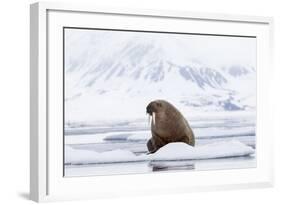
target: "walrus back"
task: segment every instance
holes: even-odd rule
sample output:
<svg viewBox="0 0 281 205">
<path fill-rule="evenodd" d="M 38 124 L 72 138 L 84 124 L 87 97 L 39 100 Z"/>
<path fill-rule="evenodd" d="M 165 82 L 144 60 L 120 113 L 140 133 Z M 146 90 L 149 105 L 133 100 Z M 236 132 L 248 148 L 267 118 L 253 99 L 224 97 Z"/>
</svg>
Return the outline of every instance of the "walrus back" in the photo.
<svg viewBox="0 0 281 205">
<path fill-rule="evenodd" d="M 173 141 L 178 142 L 176 141 L 183 142 L 184 142 L 192 146 L 196 145 L 195 144 L 195 139 L 194 134 L 188 122 L 182 114 L 178 109 L 171 105 L 168 110 L 167 113 L 170 118 L 169 123 L 173 124 L 173 125 L 175 128 L 172 133 L 175 135 L 173 137 L 171 134 L 171 139 L 169 140 Z M 171 125 L 167 125 L 168 127 Z M 172 130 L 171 127 L 170 130 Z M 175 124 L 176 122 L 176 126 Z"/>
<path fill-rule="evenodd" d="M 181 118 L 183 119 L 185 123 L 184 122 L 185 126 L 185 137 L 186 143 L 192 146 L 196 145 L 195 144 L 195 137 L 193 132 L 187 120 L 183 117 Z"/>
</svg>

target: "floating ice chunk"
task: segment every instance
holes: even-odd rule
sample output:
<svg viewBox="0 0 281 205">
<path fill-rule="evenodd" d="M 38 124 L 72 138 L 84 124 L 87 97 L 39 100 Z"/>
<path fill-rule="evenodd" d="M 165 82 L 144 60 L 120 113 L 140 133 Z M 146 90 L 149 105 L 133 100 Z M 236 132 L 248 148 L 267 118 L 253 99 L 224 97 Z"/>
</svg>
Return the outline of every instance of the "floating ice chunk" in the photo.
<svg viewBox="0 0 281 205">
<path fill-rule="evenodd" d="M 251 147 L 246 145 L 238 141 L 228 141 L 220 142 L 199 146 L 193 147 L 187 144 L 179 142 L 175 143 L 170 143 L 163 147 L 159 149 L 156 153 L 148 155 L 144 154 L 137 156 L 132 152 L 127 150 L 123 150 L 119 149 L 110 151 L 102 152 L 101 153 L 94 151 L 74 149 L 69 146 L 65 146 L 65 163 L 70 164 L 88 164 L 95 163 L 95 164 L 102 163 L 113 163 L 147 161 L 168 161 L 187 160 L 210 159 L 219 158 L 234 157 L 245 156 L 253 154 L 256 151 Z"/>
<path fill-rule="evenodd" d="M 151 136 L 151 132 L 149 131 L 143 131 L 141 132 L 136 133 L 129 135 L 131 136 L 128 136 L 127 140 L 130 141 L 147 141 Z"/>
<path fill-rule="evenodd" d="M 101 153 L 93 151 L 85 150 L 74 149 L 66 145 L 65 150 L 65 163 L 68 164 L 80 164 L 101 163 L 111 163 L 124 162 L 139 161 L 134 153 L 131 152 L 127 150 L 120 150 L 120 149 L 109 151 L 103 152 Z"/>
<path fill-rule="evenodd" d="M 196 137 L 197 138 L 222 138 L 235 136 L 250 135 L 255 135 L 255 127 L 253 126 L 246 126 L 239 127 L 232 127 L 231 128 L 227 127 L 221 128 L 223 127 L 209 127 L 203 128 L 205 127 L 195 128 L 193 130 Z"/>
<path fill-rule="evenodd" d="M 112 134 L 104 137 L 103 140 L 106 141 L 144 141 L 148 140 L 149 137 L 151 137 L 151 132 L 149 131 L 139 131 L 135 133 L 128 132 L 124 132 L 119 134 Z"/>
<path fill-rule="evenodd" d="M 207 159 L 220 158 L 231 157 L 235 157 L 249 155 L 255 153 L 253 148 L 242 143 L 238 141 L 232 140 L 234 141 L 226 141 L 214 143 L 209 144 L 195 147 L 193 147 L 184 143 L 179 142 L 175 143 L 170 143 L 163 147 L 159 149 L 156 153 L 151 156 L 151 160 L 184 160 Z"/>
</svg>

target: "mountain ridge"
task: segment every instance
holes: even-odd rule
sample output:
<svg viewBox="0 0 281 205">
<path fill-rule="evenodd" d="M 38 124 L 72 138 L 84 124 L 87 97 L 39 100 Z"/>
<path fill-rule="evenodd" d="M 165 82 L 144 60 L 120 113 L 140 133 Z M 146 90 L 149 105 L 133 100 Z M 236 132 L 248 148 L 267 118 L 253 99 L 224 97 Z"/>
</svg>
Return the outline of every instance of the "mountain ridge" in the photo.
<svg viewBox="0 0 281 205">
<path fill-rule="evenodd" d="M 230 63 L 226 66 L 215 66 L 207 65 L 199 60 L 188 58 L 188 47 L 180 46 L 179 41 L 173 44 L 174 40 L 167 43 L 162 40 L 155 41 L 152 39 L 147 40 L 143 39 L 121 39 L 117 45 L 112 45 L 112 49 L 106 43 L 104 46 L 98 45 L 85 46 L 90 38 L 85 40 L 83 49 L 76 45 L 68 45 L 71 53 L 66 55 L 65 72 L 65 98 L 66 108 L 70 110 L 84 108 L 85 113 L 89 105 L 99 105 L 99 110 L 107 109 L 108 104 L 103 102 L 113 100 L 117 104 L 128 107 L 137 102 L 137 106 L 145 106 L 146 103 L 154 99 L 171 99 L 183 108 L 187 107 L 193 110 L 223 110 L 227 111 L 248 110 L 255 110 L 256 102 L 256 71 L 253 66 L 236 63 L 234 64 Z M 74 50 L 72 54 L 71 49 Z M 169 45 L 170 49 L 166 46 Z"/>
</svg>

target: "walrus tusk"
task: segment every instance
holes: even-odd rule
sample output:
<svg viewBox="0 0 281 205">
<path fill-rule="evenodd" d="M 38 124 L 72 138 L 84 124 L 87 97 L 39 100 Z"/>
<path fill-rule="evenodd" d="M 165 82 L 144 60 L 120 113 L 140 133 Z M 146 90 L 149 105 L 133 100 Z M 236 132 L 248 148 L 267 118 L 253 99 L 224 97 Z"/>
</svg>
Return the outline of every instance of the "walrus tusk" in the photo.
<svg viewBox="0 0 281 205">
<path fill-rule="evenodd" d="M 155 127 L 156 124 L 155 113 L 156 112 L 152 112 L 152 121 Z"/>
<path fill-rule="evenodd" d="M 148 124 L 150 127 L 151 123 L 151 117 L 148 113 Z"/>
</svg>

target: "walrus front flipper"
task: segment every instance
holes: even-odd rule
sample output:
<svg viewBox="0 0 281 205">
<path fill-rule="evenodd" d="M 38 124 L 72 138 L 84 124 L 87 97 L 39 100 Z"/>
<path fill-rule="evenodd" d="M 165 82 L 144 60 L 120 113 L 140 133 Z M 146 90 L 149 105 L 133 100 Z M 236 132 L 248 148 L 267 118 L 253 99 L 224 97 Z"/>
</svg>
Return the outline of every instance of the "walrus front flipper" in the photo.
<svg viewBox="0 0 281 205">
<path fill-rule="evenodd" d="M 158 150 L 157 149 L 152 141 L 152 138 L 148 140 L 147 145 L 147 149 L 148 147 L 149 154 L 154 153 Z"/>
<path fill-rule="evenodd" d="M 147 142 L 147 144 L 146 144 L 149 152 L 151 152 L 154 148 L 151 140 L 150 138 Z"/>
</svg>

